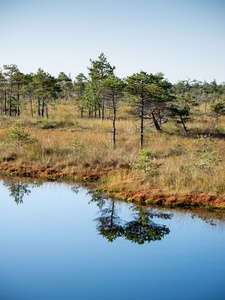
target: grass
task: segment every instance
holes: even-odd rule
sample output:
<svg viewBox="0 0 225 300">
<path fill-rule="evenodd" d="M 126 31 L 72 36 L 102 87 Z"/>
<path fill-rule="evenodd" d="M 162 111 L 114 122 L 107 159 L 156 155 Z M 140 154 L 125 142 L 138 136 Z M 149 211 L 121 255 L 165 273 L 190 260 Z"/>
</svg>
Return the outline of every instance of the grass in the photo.
<svg viewBox="0 0 225 300">
<path fill-rule="evenodd" d="M 122 108 L 119 114 L 119 118 L 116 123 L 117 133 L 115 150 L 112 145 L 112 123 L 107 112 L 108 119 L 103 121 L 94 118 L 90 119 L 86 116 L 81 119 L 75 105 L 61 102 L 50 114 L 49 119 L 33 118 L 21 114 L 20 118 L 0 116 L 0 161 L 1 169 L 7 171 L 18 169 L 22 166 L 26 168 L 43 170 L 54 169 L 54 174 L 80 177 L 94 174 L 101 178 L 98 183 L 99 187 L 107 187 L 108 192 L 112 194 L 127 193 L 138 191 L 140 195 L 149 193 L 155 197 L 159 194 L 182 197 L 188 194 L 202 194 L 219 197 L 225 197 L 225 118 L 221 117 L 219 123 L 215 125 L 214 120 L 200 111 L 193 116 L 191 121 L 187 124 L 188 133 L 184 132 L 182 128 L 177 126 L 171 121 L 162 126 L 163 131 L 159 133 L 146 123 L 144 135 L 144 148 L 152 151 L 154 157 L 152 162 L 162 164 L 155 172 L 132 168 L 133 163 L 138 163 L 140 159 L 139 136 L 139 122 L 124 113 Z M 217 164 L 212 164 L 212 168 L 204 169 L 194 167 L 193 163 L 199 163 L 199 159 L 195 154 L 197 145 L 192 142 L 201 134 L 212 137 L 214 142 L 210 147 L 217 151 L 216 156 L 222 157 L 223 161 Z M 26 129 L 37 142 L 26 147 L 16 147 L 12 144 L 8 146 L 6 141 L 9 130 L 18 121 L 23 123 Z M 124 198 L 129 197 L 124 194 Z"/>
</svg>

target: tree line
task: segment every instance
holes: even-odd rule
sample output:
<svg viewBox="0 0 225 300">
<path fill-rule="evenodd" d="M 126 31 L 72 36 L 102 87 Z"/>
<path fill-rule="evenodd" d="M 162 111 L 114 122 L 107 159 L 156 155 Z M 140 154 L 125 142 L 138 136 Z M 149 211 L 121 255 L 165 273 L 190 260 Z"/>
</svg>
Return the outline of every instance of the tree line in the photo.
<svg viewBox="0 0 225 300">
<path fill-rule="evenodd" d="M 186 132 L 187 130 L 186 123 L 190 117 L 193 108 L 204 104 L 205 112 L 210 114 L 217 122 L 220 115 L 225 114 L 225 83 L 219 84 L 214 80 L 210 83 L 189 79 L 172 84 L 166 79 L 162 73 L 153 74 L 142 71 L 122 79 L 115 75 L 115 67 L 110 64 L 102 52 L 96 60 L 90 60 L 90 65 L 88 68 L 88 78 L 82 72 L 76 76 L 75 80 L 72 80 L 71 76 L 61 72 L 57 78 L 39 68 L 37 73 L 23 74 L 15 64 L 9 65 L 4 65 L 0 72 L 0 107 L 1 115 L 14 116 L 20 116 L 21 110 L 29 107 L 31 118 L 35 115 L 48 118 L 49 114 L 49 106 L 53 106 L 57 104 L 57 99 L 63 99 L 77 104 L 82 119 L 85 113 L 89 117 L 101 118 L 104 121 L 106 108 L 112 110 L 112 138 L 114 146 L 116 142 L 116 121 L 118 105 L 121 102 L 128 104 L 128 112 L 140 120 L 140 145 L 143 146 L 144 130 L 144 121 L 147 120 L 157 131 L 161 131 L 161 126 L 171 118 L 177 123 L 181 124 Z"/>
</svg>

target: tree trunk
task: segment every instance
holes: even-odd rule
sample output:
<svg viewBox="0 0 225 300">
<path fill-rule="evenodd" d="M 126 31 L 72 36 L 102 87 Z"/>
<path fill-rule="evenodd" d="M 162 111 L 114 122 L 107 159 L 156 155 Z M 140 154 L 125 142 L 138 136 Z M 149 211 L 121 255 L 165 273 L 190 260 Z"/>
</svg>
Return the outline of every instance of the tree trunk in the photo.
<svg viewBox="0 0 225 300">
<path fill-rule="evenodd" d="M 12 114 L 11 108 L 12 110 L 11 103 L 11 98 L 12 90 L 10 87 L 9 100 L 9 116 L 13 115 Z"/>
<path fill-rule="evenodd" d="M 180 119 L 182 124 L 185 131 L 186 133 L 187 131 L 187 129 L 184 121 L 182 117 L 180 115 Z"/>
<path fill-rule="evenodd" d="M 154 125 L 157 130 L 157 131 L 161 131 L 161 129 L 158 122 L 157 121 L 153 112 L 151 114 L 152 116 Z"/>
<path fill-rule="evenodd" d="M 1 100 L 2 98 L 1 105 L 1 116 L 3 113 L 3 107 L 4 99 L 3 94 L 2 92 L 2 96 Z"/>
<path fill-rule="evenodd" d="M 160 111 L 160 108 L 159 110 L 159 122 L 158 122 L 161 126 L 162 124 L 162 119 Z"/>
<path fill-rule="evenodd" d="M 47 103 L 45 109 L 46 107 L 46 118 L 48 118 L 48 108 Z"/>
<path fill-rule="evenodd" d="M 19 100 L 19 91 L 17 94 L 17 108 L 16 113 L 18 117 L 20 114 Z"/>
<path fill-rule="evenodd" d="M 205 112 L 206 114 L 207 106 L 208 98 L 208 94 L 206 94 L 205 105 Z"/>
<path fill-rule="evenodd" d="M 44 98 L 42 98 L 42 103 L 41 116 L 44 117 L 44 109 L 45 107 Z"/>
<path fill-rule="evenodd" d="M 7 112 L 7 94 L 5 90 L 4 101 L 5 99 L 4 104 L 4 113 L 6 116 Z"/>
<path fill-rule="evenodd" d="M 33 97 L 29 96 L 30 102 L 31 118 L 32 117 L 33 119 L 33 111 L 32 98 Z"/>
<path fill-rule="evenodd" d="M 115 149 L 116 137 L 116 130 L 115 126 L 116 116 L 116 105 L 114 99 L 113 102 L 113 146 Z"/>
<path fill-rule="evenodd" d="M 104 120 L 104 98 L 102 98 L 102 112 L 101 119 Z"/>
<path fill-rule="evenodd" d="M 81 118 L 83 118 L 83 107 L 81 107 Z"/>
<path fill-rule="evenodd" d="M 37 114 L 39 118 L 40 116 L 40 98 L 38 98 L 38 103 Z"/>
<path fill-rule="evenodd" d="M 113 225 L 114 209 L 115 205 L 114 204 L 114 200 L 112 200 L 112 206 L 111 211 L 110 224 L 111 229 Z"/>
<path fill-rule="evenodd" d="M 144 101 L 142 98 L 141 103 L 141 110 L 140 123 L 141 121 L 140 126 L 140 146 L 142 149 L 143 145 L 143 136 L 144 132 L 143 134 L 144 122 Z"/>
</svg>

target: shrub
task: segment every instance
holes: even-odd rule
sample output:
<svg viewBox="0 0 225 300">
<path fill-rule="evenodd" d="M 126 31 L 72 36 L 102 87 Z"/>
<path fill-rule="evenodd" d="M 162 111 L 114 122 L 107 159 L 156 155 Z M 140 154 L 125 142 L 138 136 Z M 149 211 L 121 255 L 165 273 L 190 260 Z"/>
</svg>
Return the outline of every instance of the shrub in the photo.
<svg viewBox="0 0 225 300">
<path fill-rule="evenodd" d="M 216 150 L 211 149 L 211 147 L 214 142 L 209 136 L 202 136 L 202 135 L 197 139 L 192 142 L 196 145 L 196 149 L 193 154 L 197 161 L 192 164 L 196 169 L 198 169 L 204 171 L 210 170 L 212 167 L 222 162 L 222 157 L 218 156 L 216 156 L 217 152 Z"/>
<path fill-rule="evenodd" d="M 131 167 L 132 167 L 138 170 L 142 170 L 148 175 L 156 175 L 158 172 L 158 170 L 161 165 L 161 163 L 157 163 L 153 162 L 154 158 L 154 156 L 151 150 L 147 149 L 143 149 L 139 151 L 139 162 L 137 163 L 131 163 Z"/>
<path fill-rule="evenodd" d="M 19 148 L 28 146 L 37 142 L 37 139 L 31 137 L 31 133 L 25 129 L 23 124 L 19 122 L 16 122 L 14 126 L 10 129 L 9 130 L 6 140 L 8 142 L 7 146 L 15 146 Z"/>
</svg>

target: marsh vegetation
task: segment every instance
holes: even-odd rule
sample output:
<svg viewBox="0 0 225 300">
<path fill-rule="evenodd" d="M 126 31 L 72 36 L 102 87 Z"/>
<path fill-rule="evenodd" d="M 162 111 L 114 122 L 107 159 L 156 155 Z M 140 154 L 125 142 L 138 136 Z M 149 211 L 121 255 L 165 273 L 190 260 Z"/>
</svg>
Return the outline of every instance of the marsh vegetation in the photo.
<svg viewBox="0 0 225 300">
<path fill-rule="evenodd" d="M 98 186 L 112 193 L 132 199 L 132 193 L 136 192 L 136 200 L 145 200 L 144 195 L 148 194 L 156 198 L 160 195 L 174 195 L 201 194 L 201 201 L 210 200 L 210 196 L 225 197 L 225 167 L 223 162 L 225 158 L 224 142 L 225 132 L 224 102 L 225 98 L 225 84 L 210 83 L 186 80 L 173 85 L 160 73 L 154 75 L 141 71 L 122 80 L 115 76 L 115 68 L 110 65 L 102 53 L 96 61 L 91 61 L 88 79 L 81 73 L 73 80 L 62 72 L 55 78 L 41 69 L 35 74 L 22 74 L 15 65 L 5 66 L 1 73 L 0 160 L 2 171 L 27 176 L 73 177 L 89 179 L 99 179 Z M 222 199 L 217 200 L 220 207 L 224 206 Z"/>
</svg>

